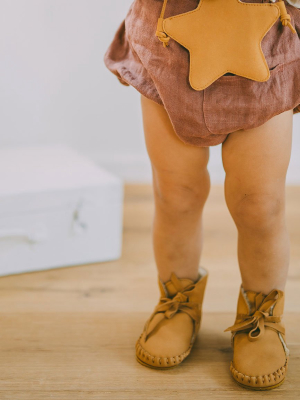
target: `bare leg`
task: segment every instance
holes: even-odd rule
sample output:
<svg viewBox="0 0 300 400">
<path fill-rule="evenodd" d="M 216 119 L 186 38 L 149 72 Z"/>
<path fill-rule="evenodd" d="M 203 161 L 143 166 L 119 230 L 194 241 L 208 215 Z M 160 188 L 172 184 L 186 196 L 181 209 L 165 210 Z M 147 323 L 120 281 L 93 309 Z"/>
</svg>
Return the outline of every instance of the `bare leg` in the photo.
<svg viewBox="0 0 300 400">
<path fill-rule="evenodd" d="M 292 137 L 292 109 L 273 118 L 260 127 L 254 129 L 235 132 L 229 135 L 222 146 L 223 165 L 226 173 L 225 186 L 225 197 L 228 208 L 238 229 L 238 257 L 244 290 L 260 291 L 266 294 L 275 288 L 284 290 L 289 264 L 289 240 L 285 218 L 285 186 L 286 174 L 290 160 Z"/>
<path fill-rule="evenodd" d="M 155 260 L 160 278 L 164 282 L 170 279 L 171 272 L 175 273 L 179 278 L 189 278 L 195 280 L 198 276 L 199 265 L 203 241 L 202 230 L 202 211 L 210 190 L 210 179 L 207 167 L 209 156 L 209 148 L 185 144 L 175 133 L 167 113 L 164 107 L 141 95 L 141 101 L 145 139 L 148 154 L 150 158 L 152 168 L 155 205 L 155 212 L 153 224 L 153 240 Z"/>
</svg>

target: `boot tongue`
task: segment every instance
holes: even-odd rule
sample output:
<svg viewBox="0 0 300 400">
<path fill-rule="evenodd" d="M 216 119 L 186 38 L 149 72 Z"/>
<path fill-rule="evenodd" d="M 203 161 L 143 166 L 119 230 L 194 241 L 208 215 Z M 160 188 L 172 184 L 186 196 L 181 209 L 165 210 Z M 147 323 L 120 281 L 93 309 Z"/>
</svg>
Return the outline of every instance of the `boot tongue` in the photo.
<svg viewBox="0 0 300 400">
<path fill-rule="evenodd" d="M 253 314 L 259 307 L 266 296 L 264 294 L 252 291 L 248 290 L 250 291 L 245 291 L 245 292 L 248 302 L 250 310 L 250 314 Z"/>
<path fill-rule="evenodd" d="M 178 291 L 174 285 L 171 280 L 165 283 L 164 284 L 170 298 L 171 297 L 172 297 L 178 293 Z M 179 279 L 183 287 L 183 289 L 182 290 L 186 288 L 188 286 L 194 283 L 194 281 L 190 279 L 186 278 L 181 278 Z"/>
</svg>

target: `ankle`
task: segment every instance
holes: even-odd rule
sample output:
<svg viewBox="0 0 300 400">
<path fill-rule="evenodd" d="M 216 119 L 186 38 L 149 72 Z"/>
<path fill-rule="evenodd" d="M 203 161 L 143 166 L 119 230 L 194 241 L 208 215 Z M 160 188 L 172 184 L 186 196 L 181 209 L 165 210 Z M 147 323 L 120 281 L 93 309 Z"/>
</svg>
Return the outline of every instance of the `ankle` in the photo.
<svg viewBox="0 0 300 400">
<path fill-rule="evenodd" d="M 175 270 L 173 271 L 169 271 L 168 273 L 161 272 L 160 271 L 158 275 L 160 280 L 164 283 L 168 282 L 171 278 L 171 276 L 172 272 L 174 272 L 178 279 L 189 279 L 195 282 L 199 279 L 200 275 L 199 271 L 198 270 L 194 272 L 183 271 L 179 271 Z"/>
<path fill-rule="evenodd" d="M 271 291 L 275 289 L 283 291 L 285 291 L 285 282 L 260 282 L 260 281 L 253 283 L 255 282 L 244 282 L 243 280 L 242 286 L 245 291 L 251 291 L 268 295 Z"/>
</svg>

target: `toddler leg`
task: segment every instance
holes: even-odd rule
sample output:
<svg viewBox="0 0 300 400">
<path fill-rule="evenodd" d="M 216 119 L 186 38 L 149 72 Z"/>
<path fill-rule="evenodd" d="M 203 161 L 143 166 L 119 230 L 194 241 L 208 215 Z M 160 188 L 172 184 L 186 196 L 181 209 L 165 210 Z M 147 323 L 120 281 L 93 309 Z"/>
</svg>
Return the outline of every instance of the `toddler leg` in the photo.
<svg viewBox="0 0 300 400">
<path fill-rule="evenodd" d="M 153 228 L 153 236 L 154 252 L 158 271 L 160 296 L 159 302 L 146 322 L 143 330 L 136 343 L 136 357 L 138 362 L 147 367 L 162 369 L 175 367 L 184 361 L 190 353 L 196 339 L 201 324 L 202 306 L 208 272 L 199 265 L 202 247 L 202 212 L 210 187 L 210 181 L 207 166 L 209 155 L 209 148 L 201 148 L 185 144 L 176 134 L 164 107 L 143 96 L 141 100 L 145 140 L 152 167 L 155 208 Z"/>
<path fill-rule="evenodd" d="M 153 244 L 157 268 L 162 282 L 170 279 L 171 272 L 175 273 L 179 278 L 189 278 L 193 280 L 197 279 L 202 246 L 202 211 L 210 190 L 210 179 L 207 167 L 209 156 L 209 148 L 192 146 L 184 143 L 175 133 L 165 108 L 142 95 L 141 100 L 144 131 L 147 150 L 151 162 L 153 178 L 153 184 L 155 203 L 155 212 L 153 224 Z"/>
<path fill-rule="evenodd" d="M 222 152 L 223 164 L 226 174 L 224 190 L 227 205 L 238 231 L 238 258 L 244 289 L 262 292 L 266 294 L 275 288 L 284 290 L 286 281 L 289 262 L 289 239 L 286 226 L 285 215 L 285 186 L 286 174 L 290 160 L 292 137 L 292 124 L 293 118 L 292 109 L 274 117 L 258 128 L 235 132 L 229 135 L 222 146 Z"/>
</svg>

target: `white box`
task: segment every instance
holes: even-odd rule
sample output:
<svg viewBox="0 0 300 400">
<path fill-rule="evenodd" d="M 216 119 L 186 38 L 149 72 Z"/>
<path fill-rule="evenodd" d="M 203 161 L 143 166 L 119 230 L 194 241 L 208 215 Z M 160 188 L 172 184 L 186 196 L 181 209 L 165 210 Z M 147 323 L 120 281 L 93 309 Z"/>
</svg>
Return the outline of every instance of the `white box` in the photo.
<svg viewBox="0 0 300 400">
<path fill-rule="evenodd" d="M 0 149 L 0 275 L 5 275 L 38 270 L 118 259 L 121 255 L 122 247 L 123 193 L 123 183 L 121 179 L 109 173 L 75 151 L 63 146 L 42 146 Z"/>
</svg>

